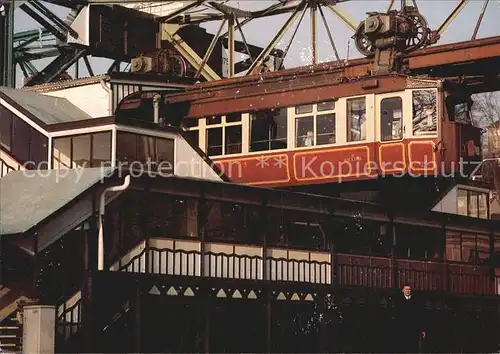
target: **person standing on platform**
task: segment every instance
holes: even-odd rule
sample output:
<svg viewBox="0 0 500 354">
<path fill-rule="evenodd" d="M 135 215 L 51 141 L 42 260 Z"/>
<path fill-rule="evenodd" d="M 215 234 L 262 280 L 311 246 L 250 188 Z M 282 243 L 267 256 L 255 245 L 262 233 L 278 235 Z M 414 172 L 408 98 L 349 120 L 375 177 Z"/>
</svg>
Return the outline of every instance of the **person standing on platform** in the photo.
<svg viewBox="0 0 500 354">
<path fill-rule="evenodd" d="M 424 319 L 424 307 L 420 299 L 412 294 L 412 290 L 410 284 L 404 284 L 402 290 L 402 294 L 397 296 L 395 303 L 396 334 L 395 341 L 398 345 L 397 351 L 401 353 L 417 353 L 421 350 L 420 345 L 422 340 L 426 338 Z"/>
</svg>

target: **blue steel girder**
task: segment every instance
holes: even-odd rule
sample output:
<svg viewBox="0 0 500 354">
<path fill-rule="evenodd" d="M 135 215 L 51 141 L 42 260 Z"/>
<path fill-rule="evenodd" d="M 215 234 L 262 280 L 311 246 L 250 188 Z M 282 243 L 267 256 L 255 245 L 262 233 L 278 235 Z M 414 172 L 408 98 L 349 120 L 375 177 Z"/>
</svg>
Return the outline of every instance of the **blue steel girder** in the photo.
<svg viewBox="0 0 500 354">
<path fill-rule="evenodd" d="M 27 4 L 23 4 L 18 7 L 22 10 L 33 19 L 37 22 L 45 29 L 61 41 L 66 41 L 67 35 L 59 28 L 53 25 L 39 14 L 35 12 L 36 11 Z"/>
<path fill-rule="evenodd" d="M 62 20 L 37 0 L 29 0 L 18 7 L 42 26 L 42 29 L 25 31 L 17 33 L 14 36 L 12 51 L 11 55 L 14 65 L 19 64 L 24 76 L 28 73 L 32 74 L 37 72 L 34 66 L 28 63 L 33 60 L 61 56 L 66 58 L 67 52 L 62 53 L 59 48 L 67 47 L 66 43 L 68 35 L 78 39 L 78 33 L 72 29 L 67 21 Z M 71 15 L 76 16 L 83 6 L 81 2 L 72 9 Z M 39 45 L 34 44 L 39 41 Z M 53 71 L 53 67 L 48 70 Z"/>
<path fill-rule="evenodd" d="M 61 74 L 70 68 L 75 62 L 81 58 L 87 53 L 87 49 L 59 48 L 59 55 L 48 65 L 42 70 L 37 73 L 27 82 L 25 86 L 32 86 L 40 84 L 47 83 L 51 82 Z"/>
</svg>

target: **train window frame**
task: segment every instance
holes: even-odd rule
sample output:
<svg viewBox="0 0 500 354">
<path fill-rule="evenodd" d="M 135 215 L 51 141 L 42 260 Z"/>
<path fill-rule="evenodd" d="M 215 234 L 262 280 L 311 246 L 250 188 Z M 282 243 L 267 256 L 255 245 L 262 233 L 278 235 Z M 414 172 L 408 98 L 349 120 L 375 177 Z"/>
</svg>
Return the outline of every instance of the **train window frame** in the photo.
<svg viewBox="0 0 500 354">
<path fill-rule="evenodd" d="M 312 148 L 320 146 L 324 146 L 335 145 L 337 142 L 337 121 L 336 100 L 331 99 L 305 105 L 295 106 L 293 110 L 293 129 L 294 133 L 293 140 L 293 147 L 296 149 L 303 149 Z M 333 120 L 333 127 L 332 131 L 320 133 L 318 126 L 318 121 L 323 118 L 329 119 Z M 312 130 L 308 130 L 306 135 L 299 135 L 299 125 L 306 120 L 312 120 Z M 311 109 L 300 113 L 300 107 L 307 107 L 311 107 Z M 330 135 L 327 142 L 320 142 L 324 136 Z"/>
<path fill-rule="evenodd" d="M 289 107 L 279 107 L 274 109 L 264 109 L 256 111 L 252 111 L 248 112 L 248 154 L 255 154 L 268 152 L 285 151 L 289 149 L 289 136 L 290 120 L 293 115 L 290 111 Z M 268 119 L 262 117 L 258 118 L 254 118 L 255 115 L 261 114 L 265 114 L 265 112 L 274 111 L 277 110 L 281 111 L 277 116 L 283 118 L 286 126 L 284 128 L 285 136 L 281 138 L 271 138 L 271 130 L 268 124 L 267 130 L 268 138 L 265 140 L 253 140 L 253 122 L 257 120 Z M 258 146 L 258 144 L 262 144 L 261 146 L 265 146 L 266 143 L 268 148 L 264 149 L 254 148 L 254 144 Z M 284 143 L 284 148 L 278 145 L 279 142 Z M 285 113 L 284 117 L 282 115 L 284 111 Z M 277 127 L 275 132 L 278 132 Z M 275 123 L 277 122 L 273 119 Z"/>
<path fill-rule="evenodd" d="M 404 136 L 404 102 L 403 98 L 399 95 L 394 95 L 381 98 L 379 104 L 379 117 L 378 115 L 380 134 L 379 132 L 381 142 L 385 142 L 396 141 L 402 140 Z M 386 121 L 384 118 L 384 112 L 390 109 L 384 109 L 384 103 L 390 100 L 395 100 L 399 101 L 397 106 L 391 110 L 392 114 L 386 116 L 393 116 Z M 386 124 L 390 125 L 391 134 L 384 134 L 383 129 Z M 399 115 L 399 127 L 394 124 L 398 120 L 395 115 Z M 395 130 L 399 133 L 396 135 L 394 134 Z"/>
<path fill-rule="evenodd" d="M 368 141 L 368 104 L 367 95 L 362 96 L 348 97 L 345 102 L 346 116 L 346 143 L 353 143 L 364 142 Z M 361 125 L 360 128 L 362 131 L 359 139 L 353 139 L 353 133 L 351 119 L 351 115 L 349 107 L 349 103 L 357 101 L 361 101 L 362 99 L 364 103 L 364 124 Z M 364 137 L 362 136 L 364 131 Z"/>
<path fill-rule="evenodd" d="M 244 153 L 244 112 L 233 112 L 226 115 L 220 115 L 209 117 L 201 117 L 197 119 L 198 123 L 196 125 L 182 124 L 182 128 L 184 132 L 190 140 L 192 144 L 201 149 L 211 158 L 215 157 L 239 155 Z M 220 148 L 220 154 L 210 154 L 209 147 L 209 131 L 213 131 L 220 130 L 220 144 L 214 145 L 214 147 Z M 227 138 L 228 130 L 235 129 L 232 127 L 239 127 L 240 134 L 239 141 L 231 144 L 240 147 L 234 152 L 228 152 L 230 149 Z M 217 123 L 209 122 L 215 118 Z"/>
<path fill-rule="evenodd" d="M 414 137 L 437 137 L 439 132 L 439 124 L 440 108 L 439 110 L 440 103 L 440 99 L 438 91 L 436 88 L 422 88 L 420 89 L 414 89 L 410 91 L 411 113 L 410 117 L 411 125 L 411 135 Z M 416 130 L 415 115 L 415 94 L 421 92 L 432 92 L 435 98 L 434 109 L 434 116 L 436 116 L 432 119 L 436 122 L 433 125 L 436 127 L 431 131 L 422 131 Z"/>
</svg>

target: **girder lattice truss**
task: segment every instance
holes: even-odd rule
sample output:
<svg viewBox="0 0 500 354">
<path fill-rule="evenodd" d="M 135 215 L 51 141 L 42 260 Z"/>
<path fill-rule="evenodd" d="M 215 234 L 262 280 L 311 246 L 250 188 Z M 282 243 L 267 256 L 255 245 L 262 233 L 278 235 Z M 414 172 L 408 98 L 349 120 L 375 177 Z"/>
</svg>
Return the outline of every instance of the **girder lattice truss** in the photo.
<svg viewBox="0 0 500 354">
<path fill-rule="evenodd" d="M 67 75 L 67 70 L 82 59 L 90 75 L 94 74 L 88 57 L 106 57 L 115 61 L 109 70 L 118 68 L 117 63 L 131 59 L 103 54 L 83 40 L 88 34 L 78 32 L 75 19 L 85 11 L 96 6 L 112 8 L 118 6 L 136 9 L 153 14 L 154 20 L 159 23 L 159 37 L 170 44 L 191 66 L 196 71 L 192 74 L 205 80 L 216 80 L 241 74 L 252 74 L 268 70 L 278 70 L 284 68 L 283 64 L 298 31 L 305 31 L 301 25 L 305 15 L 309 12 L 310 32 L 310 64 L 318 64 L 318 29 L 321 25 L 326 32 L 327 40 L 336 59 L 341 60 L 336 44 L 339 39 L 335 38 L 325 14 L 330 13 L 339 20 L 354 34 L 362 19 L 354 19 L 342 5 L 349 0 L 276 0 L 264 8 L 252 11 L 241 9 L 239 1 L 218 1 L 196 0 L 187 1 L 97 0 L 51 0 L 47 2 L 68 8 L 70 12 L 64 20 L 60 18 L 40 0 L 0 0 L 1 10 L 0 37 L 4 38 L 4 55 L 0 59 L 0 67 L 3 73 L 1 84 L 14 87 L 16 67 L 21 70 L 30 85 L 51 82 Z M 272 21 L 273 17 L 284 14 L 289 17 L 263 48 L 248 43 L 249 34 L 244 32 L 244 26 L 257 19 L 266 18 Z M 202 50 L 194 48 L 193 39 L 183 38 L 183 29 L 219 21 L 218 28 L 208 45 Z M 12 9 L 23 11 L 39 24 L 40 29 L 13 33 L 14 15 Z M 435 30 L 438 34 L 442 34 L 470 1 L 460 0 Z M 475 40 L 490 1 L 484 0 L 469 40 Z M 222 67 L 222 63 L 213 63 L 214 50 L 221 42 L 227 53 L 222 72 L 215 66 Z M 389 0 L 383 11 L 410 5 L 418 8 L 416 0 Z M 48 65 L 38 70 L 32 61 L 45 58 L 54 58 Z M 278 43 L 284 39 L 286 32 L 290 37 L 282 50 L 277 48 Z M 367 11 L 376 2 L 366 1 Z M 237 53 L 247 57 L 237 62 Z M 264 27 L 262 35 L 269 35 Z M 89 27 L 79 27 L 88 32 Z M 240 40 L 235 39 L 238 33 Z M 251 3 L 247 0 L 241 3 Z"/>
</svg>

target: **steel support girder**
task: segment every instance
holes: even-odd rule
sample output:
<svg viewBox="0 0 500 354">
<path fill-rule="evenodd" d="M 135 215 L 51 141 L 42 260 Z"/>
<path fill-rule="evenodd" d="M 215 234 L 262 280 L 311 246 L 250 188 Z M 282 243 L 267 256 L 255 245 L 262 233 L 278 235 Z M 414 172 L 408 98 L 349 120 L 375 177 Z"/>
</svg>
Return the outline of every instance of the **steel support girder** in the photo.
<svg viewBox="0 0 500 354">
<path fill-rule="evenodd" d="M 187 43 L 177 32 L 180 27 L 179 25 L 169 24 L 164 23 L 161 27 L 161 34 L 162 40 L 168 41 L 196 70 L 199 70 L 203 61 L 203 60 Z M 205 64 L 201 69 L 201 74 L 206 80 L 211 81 L 216 80 L 220 80 L 221 78 L 211 67 Z"/>
<path fill-rule="evenodd" d="M 67 34 L 63 32 L 62 31 L 51 24 L 40 15 L 37 13 L 30 7 L 26 4 L 23 4 L 19 6 L 21 10 L 22 10 L 47 30 L 51 33 L 58 39 L 61 41 L 65 42 L 67 38 Z"/>
<path fill-rule="evenodd" d="M 26 83 L 26 86 L 32 86 L 45 83 L 48 83 L 55 79 L 58 75 L 65 71 L 75 63 L 79 59 L 86 53 L 86 49 L 78 49 L 60 48 L 60 55 L 56 58 L 48 65 L 41 71 L 36 74 L 30 81 Z"/>
<path fill-rule="evenodd" d="M 227 21 L 228 20 L 223 20 L 218 30 L 214 36 L 205 54 L 195 75 L 195 78 L 198 78 L 200 75 L 202 70 L 206 64 L 210 57 L 220 37 L 220 34 Z"/>
<path fill-rule="evenodd" d="M 228 53 L 228 77 L 233 77 L 235 72 L 235 40 L 234 36 L 235 36 L 234 30 L 235 22 L 235 18 L 236 17 L 232 16 L 228 19 L 228 48 L 229 46 Z"/>
<path fill-rule="evenodd" d="M 301 10 L 307 7 L 307 2 L 303 1 L 300 5 L 296 7 L 292 15 L 288 19 L 268 45 L 259 55 L 253 62 L 248 70 L 247 75 L 252 75 L 257 67 L 263 64 L 264 61 L 284 35 L 288 29 L 299 15 Z"/>
<path fill-rule="evenodd" d="M 348 13 L 339 7 L 328 3 L 327 7 L 331 12 L 343 22 L 351 29 L 352 29 L 355 33 L 359 24 L 359 21 L 355 21 Z"/>
<path fill-rule="evenodd" d="M 22 62 L 26 62 L 36 60 L 58 56 L 60 53 L 60 49 L 53 46 L 50 47 L 44 48 L 43 50 L 31 52 L 25 51 L 20 51 L 16 53 L 15 60 L 17 63 Z"/>
<path fill-rule="evenodd" d="M 441 36 L 442 34 L 451 23 L 459 14 L 465 7 L 468 4 L 469 0 L 461 0 L 461 1 L 450 14 L 440 26 L 437 31 Z"/>
</svg>

